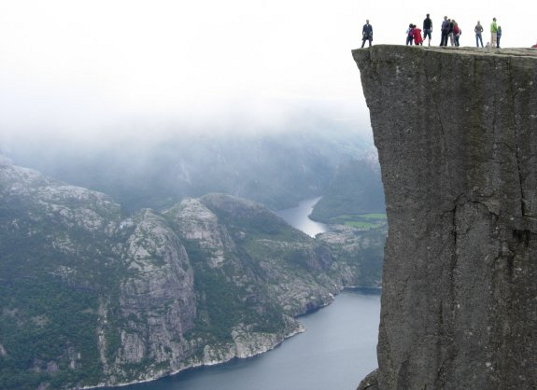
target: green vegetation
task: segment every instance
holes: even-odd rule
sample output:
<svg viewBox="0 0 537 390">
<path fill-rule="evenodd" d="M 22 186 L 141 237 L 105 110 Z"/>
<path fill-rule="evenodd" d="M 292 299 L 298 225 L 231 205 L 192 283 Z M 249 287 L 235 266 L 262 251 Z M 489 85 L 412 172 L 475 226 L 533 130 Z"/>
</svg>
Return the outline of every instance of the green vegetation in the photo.
<svg viewBox="0 0 537 390">
<path fill-rule="evenodd" d="M 98 317 L 99 296 L 114 289 L 117 274 L 113 270 L 108 244 L 104 236 L 95 235 L 74 226 L 69 228 L 26 200 L 9 198 L 0 207 L 0 344 L 6 352 L 0 356 L 0 389 L 34 389 L 47 382 L 51 388 L 60 389 L 68 385 L 80 386 L 98 383 L 102 378 L 102 368 L 100 363 L 96 332 Z M 71 255 L 69 250 L 58 250 L 63 244 L 67 248 L 76 248 Z"/>
<path fill-rule="evenodd" d="M 239 324 L 250 325 L 251 331 L 262 332 L 281 332 L 285 324 L 283 320 L 281 308 L 274 304 L 260 301 L 261 295 L 258 287 L 250 281 L 244 286 L 234 280 L 242 274 L 251 271 L 246 269 L 238 270 L 242 262 L 231 253 L 227 254 L 228 258 L 225 265 L 219 268 L 211 268 L 206 259 L 211 257 L 210 249 L 202 249 L 198 241 L 190 240 L 184 243 L 195 271 L 195 287 L 198 299 L 198 314 L 195 328 L 186 335 L 187 339 L 201 337 L 214 343 L 219 344 L 232 341 L 231 331 Z"/>
<path fill-rule="evenodd" d="M 282 335 L 289 331 L 286 317 L 325 303 L 329 294 L 342 285 L 376 286 L 379 282 L 386 216 L 374 208 L 336 214 L 337 209 L 331 209 L 333 219 L 349 226 L 368 226 L 368 231 L 346 229 L 348 237 L 330 242 L 320 242 L 289 226 L 266 208 L 251 202 L 219 194 L 206 195 L 199 200 L 217 216 L 218 223 L 211 232 L 202 231 L 203 240 L 185 239 L 173 223 L 180 224 L 167 214 L 167 222 L 159 217 L 145 220 L 137 214 L 121 223 L 121 209 L 112 205 L 101 207 L 95 199 L 84 205 L 70 199 L 63 205 L 61 197 L 52 200 L 31 195 L 9 197 L 0 185 L 0 279 L 0 390 L 33 389 L 46 385 L 55 389 L 74 388 L 94 385 L 105 380 L 101 358 L 105 358 L 107 367 L 118 381 L 138 380 L 144 373 L 166 368 L 167 362 L 156 363 L 152 352 L 144 353 L 140 362 L 128 363 L 122 359 L 122 332 L 135 332 L 145 344 L 150 322 L 166 315 L 179 300 L 196 318 L 181 318 L 189 327 L 194 321 L 194 327 L 185 335 L 199 357 L 207 344 L 216 349 L 230 345 L 233 330 L 242 329 L 246 332 L 263 332 Z M 185 296 L 160 299 L 160 291 L 173 291 L 166 277 L 163 284 L 149 283 L 145 271 L 159 275 L 175 267 L 184 270 Z M 93 229 L 83 227 L 95 215 L 102 216 L 105 228 Z M 104 337 L 106 349 L 100 352 L 99 337 Z M 173 341 L 182 342 L 182 334 L 173 334 Z M 162 348 L 172 356 L 171 344 Z M 194 278 L 194 292 L 190 283 L 192 270 Z M 185 248 L 189 259 L 184 258 L 181 243 Z M 199 220 L 201 226 L 206 220 L 202 214 Z M 154 241 L 163 246 L 155 250 Z M 106 308 L 106 318 L 100 315 Z"/>
<path fill-rule="evenodd" d="M 2 337 L 2 345 L 7 352 L 5 356 L 0 357 L 0 388 L 17 388 L 32 387 L 37 377 L 41 380 L 53 378 L 46 369 L 55 366 L 59 370 L 64 372 L 61 377 L 54 376 L 55 380 L 65 383 L 95 383 L 100 377 L 100 369 L 95 330 L 96 324 L 96 310 L 97 301 L 95 292 L 68 286 L 57 280 L 46 278 L 28 278 L 0 285 L 0 305 L 2 312 L 0 319 L 0 333 Z M 32 374 L 28 375 L 32 370 L 41 374 L 37 376 Z M 17 380 L 17 387 L 13 383 L 13 378 Z"/>
<path fill-rule="evenodd" d="M 327 242 L 327 244 L 338 261 L 339 267 L 348 267 L 351 271 L 353 279 L 346 282 L 348 286 L 373 287 L 380 287 L 387 225 L 383 225 L 382 227 L 365 230 L 356 231 L 342 243 Z"/>
<path fill-rule="evenodd" d="M 366 230 L 375 229 L 384 226 L 387 222 L 387 218 L 385 213 L 368 213 L 366 214 L 346 215 L 336 216 L 331 219 L 331 223 L 336 224 L 340 224 L 357 228 L 362 230 Z"/>
<path fill-rule="evenodd" d="M 365 161 L 352 161 L 341 165 L 338 169 L 335 176 L 325 194 L 315 206 L 311 215 L 311 219 L 330 224 L 346 224 L 366 229 L 378 226 L 377 222 L 368 221 L 363 215 L 383 214 L 385 210 L 383 189 L 378 165 Z"/>
<path fill-rule="evenodd" d="M 218 216 L 220 222 L 233 232 L 245 231 L 252 237 L 256 239 L 271 239 L 287 241 L 300 240 L 304 239 L 304 234 L 288 225 L 283 220 L 267 209 L 257 204 L 250 203 L 238 198 L 220 194 L 211 194 L 201 198 L 201 201 Z"/>
</svg>

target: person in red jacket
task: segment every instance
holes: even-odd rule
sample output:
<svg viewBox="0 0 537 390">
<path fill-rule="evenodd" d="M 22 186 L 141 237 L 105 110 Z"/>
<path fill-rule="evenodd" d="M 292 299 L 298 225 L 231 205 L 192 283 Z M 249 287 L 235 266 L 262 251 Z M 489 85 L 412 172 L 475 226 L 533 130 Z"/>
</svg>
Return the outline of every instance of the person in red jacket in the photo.
<svg viewBox="0 0 537 390">
<path fill-rule="evenodd" d="M 459 39 L 462 32 L 458 24 L 454 19 L 453 21 L 454 25 L 453 30 L 454 39 L 454 43 L 456 47 L 459 47 L 460 45 Z"/>
<path fill-rule="evenodd" d="M 420 29 L 415 25 L 413 26 L 414 44 L 417 45 L 422 45 L 423 41 L 423 39 L 421 33 L 422 30 Z"/>
</svg>

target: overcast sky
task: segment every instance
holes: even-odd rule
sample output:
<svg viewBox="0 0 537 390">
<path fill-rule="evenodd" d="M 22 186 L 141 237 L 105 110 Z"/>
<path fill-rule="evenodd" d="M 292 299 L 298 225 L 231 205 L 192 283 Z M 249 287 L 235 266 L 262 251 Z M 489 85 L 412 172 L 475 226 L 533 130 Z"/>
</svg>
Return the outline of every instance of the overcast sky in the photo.
<svg viewBox="0 0 537 390">
<path fill-rule="evenodd" d="M 180 120 L 185 117 L 202 122 L 215 117 L 249 115 L 261 121 L 278 121 L 288 107 L 302 105 L 342 107 L 340 115 L 368 119 L 360 85 L 359 73 L 349 51 L 361 44 L 361 27 L 368 17 L 374 28 L 374 43 L 404 44 L 406 27 L 411 22 L 419 25 L 428 11 L 434 23 L 433 44 L 439 45 L 439 25 L 444 15 L 458 19 L 463 31 L 461 45 L 474 45 L 473 27 L 479 18 L 486 29 L 494 15 L 504 30 L 503 46 L 528 47 L 535 43 L 537 35 L 531 13 L 503 1 L 454 1 L 432 6 L 393 0 L 364 2 L 347 0 L 320 1 L 314 0 L 142 0 L 0 0 L 0 130 L 2 134 L 52 131 L 58 134 L 88 134 L 142 119 Z"/>
</svg>

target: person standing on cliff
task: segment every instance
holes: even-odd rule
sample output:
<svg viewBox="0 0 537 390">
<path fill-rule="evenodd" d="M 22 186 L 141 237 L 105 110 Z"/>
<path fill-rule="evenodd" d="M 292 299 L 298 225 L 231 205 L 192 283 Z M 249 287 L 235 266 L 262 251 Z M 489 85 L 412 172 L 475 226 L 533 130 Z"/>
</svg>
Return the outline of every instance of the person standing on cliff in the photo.
<svg viewBox="0 0 537 390">
<path fill-rule="evenodd" d="M 483 44 L 482 36 L 483 28 L 479 21 L 477 21 L 477 23 L 474 29 L 476 40 L 476 47 L 479 47 L 479 43 L 480 43 L 482 48 L 484 47 Z"/>
<path fill-rule="evenodd" d="M 414 25 L 411 23 L 408 28 L 406 32 L 407 36 L 406 41 L 406 45 L 411 45 L 413 44 L 414 36 Z"/>
<path fill-rule="evenodd" d="M 495 16 L 490 26 L 491 38 L 491 43 L 490 41 L 491 48 L 493 48 L 497 46 L 497 33 L 498 29 L 497 24 Z"/>
<path fill-rule="evenodd" d="M 370 41 L 369 42 L 369 47 L 373 46 L 372 45 L 373 35 L 373 29 L 371 24 L 369 24 L 369 20 L 367 19 L 365 24 L 363 25 L 362 34 L 362 44 L 361 48 L 363 48 L 365 44 L 366 40 Z"/>
<path fill-rule="evenodd" d="M 415 25 L 413 25 L 413 29 L 414 43 L 416 45 L 422 45 L 423 43 L 423 39 L 421 33 L 421 29 L 420 29 Z"/>
<path fill-rule="evenodd" d="M 424 35 L 423 38 L 424 40 L 428 38 L 428 46 L 430 46 L 431 37 L 432 29 L 432 21 L 429 14 L 426 14 L 426 17 L 423 22 L 423 31 Z"/>
<path fill-rule="evenodd" d="M 455 45 L 454 38 L 454 20 L 450 19 L 447 20 L 449 20 L 449 24 L 448 35 L 450 41 L 450 45 L 453 46 Z M 447 43 L 446 41 L 446 45 L 447 47 Z"/>
<path fill-rule="evenodd" d="M 371 47 L 371 43 L 373 40 L 373 26 L 369 24 L 369 19 L 366 19 L 364 26 L 363 28 L 362 26 L 362 48 L 364 47 L 365 43 L 365 41 L 369 41 L 369 47 Z"/>
<path fill-rule="evenodd" d="M 449 27 L 450 23 L 447 16 L 444 16 L 444 19 L 441 26 L 441 41 L 440 46 L 447 46 L 447 43 L 449 31 Z"/>
<path fill-rule="evenodd" d="M 459 40 L 462 33 L 462 31 L 459 26 L 457 22 L 454 19 L 453 21 L 453 26 L 454 24 L 453 31 L 454 43 L 456 47 L 459 47 L 460 45 Z"/>
<path fill-rule="evenodd" d="M 502 30 L 501 26 L 498 26 L 497 33 L 497 48 L 500 48 L 500 41 L 502 34 Z"/>
</svg>

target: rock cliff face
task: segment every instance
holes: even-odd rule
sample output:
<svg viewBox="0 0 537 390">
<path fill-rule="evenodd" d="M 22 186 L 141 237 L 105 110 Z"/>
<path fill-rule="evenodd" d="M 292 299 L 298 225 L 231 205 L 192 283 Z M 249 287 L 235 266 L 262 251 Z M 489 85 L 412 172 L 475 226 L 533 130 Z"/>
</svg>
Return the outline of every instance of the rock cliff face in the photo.
<svg viewBox="0 0 537 390">
<path fill-rule="evenodd" d="M 343 287 L 356 285 L 375 286 L 379 278 L 378 266 L 382 258 L 359 254 L 372 251 L 380 245 L 367 235 L 333 233 L 322 240 L 316 240 L 291 227 L 268 209 L 251 201 L 220 194 L 211 194 L 198 199 L 187 199 L 161 213 L 146 208 L 128 217 L 108 195 L 52 180 L 35 171 L 0 161 L 0 389 L 42 388 L 79 388 L 85 386 L 113 385 L 152 379 L 190 367 L 218 363 L 238 357 L 247 357 L 267 351 L 302 329 L 295 316 L 328 304 Z"/>
<path fill-rule="evenodd" d="M 396 46 L 377 46 L 370 49 L 352 51 L 359 68 L 379 155 L 385 192 L 389 228 L 385 251 L 381 321 L 378 348 L 379 371 L 366 382 L 381 389 L 528 389 L 537 388 L 537 226 L 537 50 L 476 51 L 469 49 L 448 49 Z"/>
</svg>

